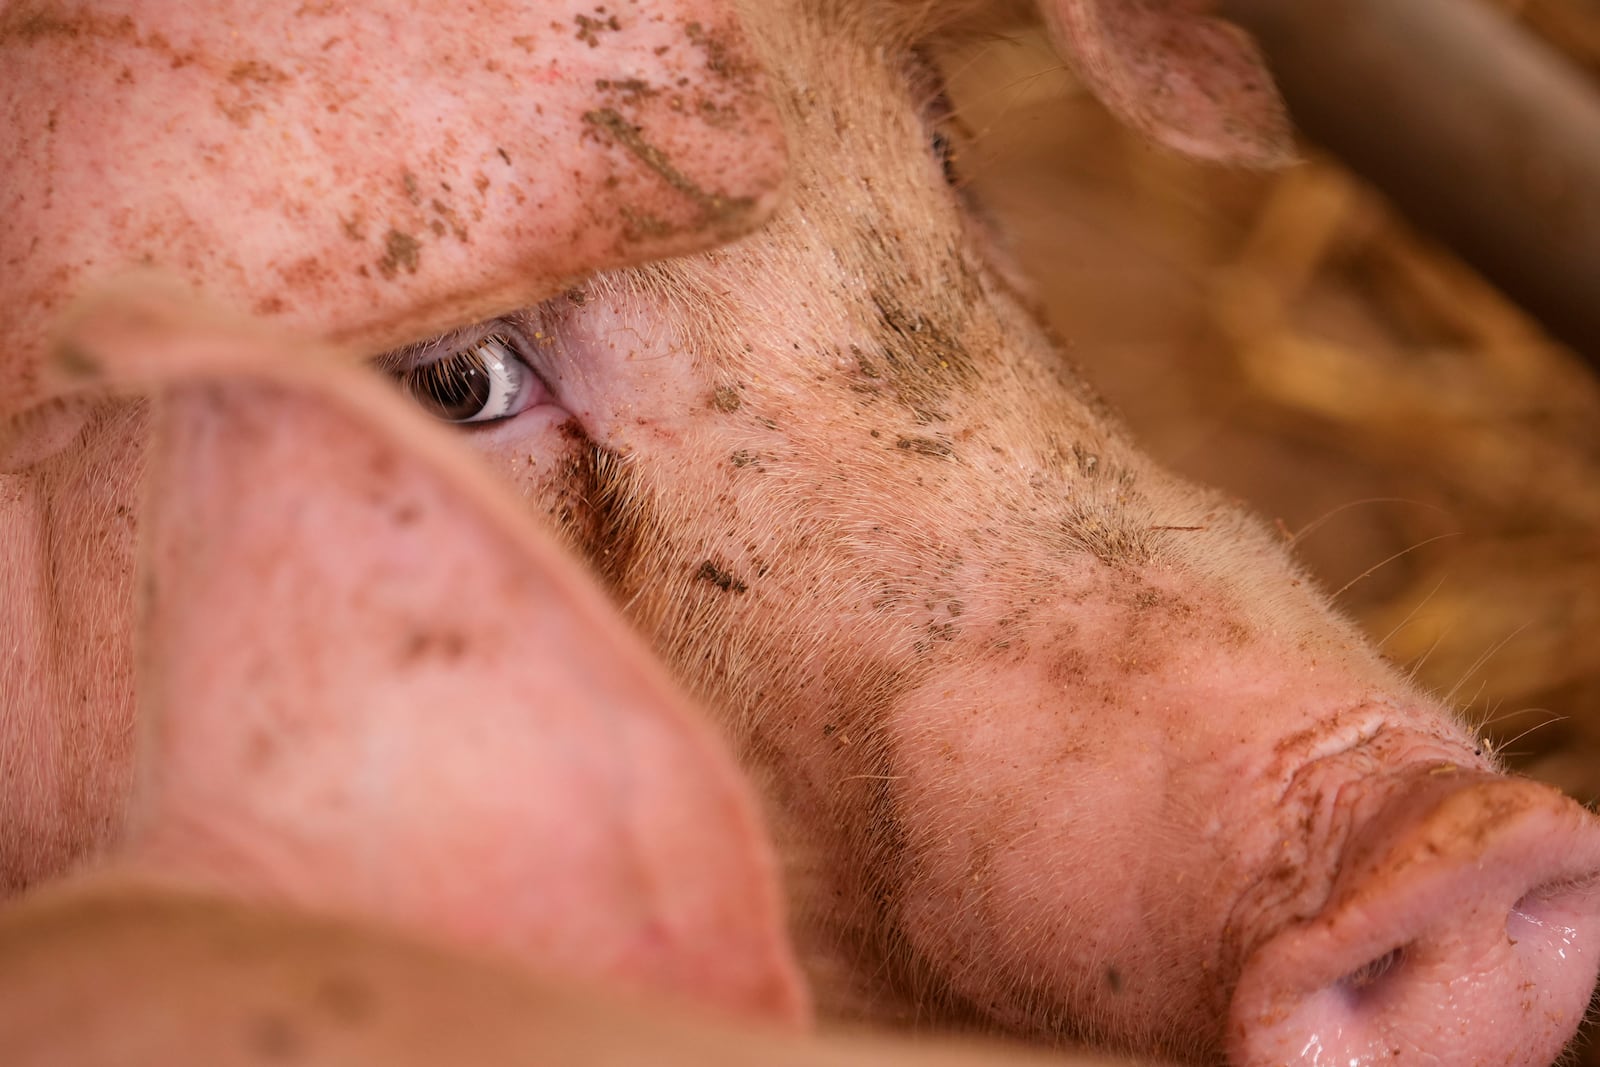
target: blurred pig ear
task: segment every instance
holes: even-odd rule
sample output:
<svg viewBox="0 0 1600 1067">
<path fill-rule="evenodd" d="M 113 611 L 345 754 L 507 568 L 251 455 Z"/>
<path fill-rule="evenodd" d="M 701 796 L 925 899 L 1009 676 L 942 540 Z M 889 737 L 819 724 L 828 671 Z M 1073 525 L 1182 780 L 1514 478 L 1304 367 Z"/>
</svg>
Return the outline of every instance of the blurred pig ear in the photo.
<svg viewBox="0 0 1600 1067">
<path fill-rule="evenodd" d="M 515 957 L 544 973 L 598 980 L 747 1014 L 795 1021 L 805 1003 L 784 930 L 774 860 L 745 780 L 715 737 L 569 556 L 538 529 L 471 454 L 373 373 L 198 314 L 150 292 L 127 292 L 94 305 L 72 331 L 66 358 L 111 379 L 133 375 L 155 386 L 156 404 L 142 529 L 139 703 L 147 733 L 123 872 L 377 921 Z"/>
<path fill-rule="evenodd" d="M 1292 136 L 1284 108 L 1258 50 L 1241 29 L 1200 11 L 1196 0 L 1038 0 L 1055 45 L 1099 98 L 1117 115 L 1145 135 L 1170 148 L 1203 159 L 1257 166 L 1278 166 L 1293 160 Z"/>
</svg>

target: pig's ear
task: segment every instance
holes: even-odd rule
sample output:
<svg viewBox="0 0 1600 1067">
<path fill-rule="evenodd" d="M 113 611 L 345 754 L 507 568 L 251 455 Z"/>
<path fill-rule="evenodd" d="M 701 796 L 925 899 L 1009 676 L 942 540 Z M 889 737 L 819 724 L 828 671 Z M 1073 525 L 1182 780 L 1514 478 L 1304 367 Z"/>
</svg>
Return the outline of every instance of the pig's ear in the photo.
<svg viewBox="0 0 1600 1067">
<path fill-rule="evenodd" d="M 768 1018 L 798 1019 L 805 1002 L 784 932 L 774 858 L 745 780 L 717 739 L 565 551 L 542 533 L 472 454 L 369 370 L 175 307 L 168 298 L 125 293 L 93 307 L 72 331 L 69 361 L 111 378 L 133 375 L 153 385 L 156 403 L 141 543 L 140 702 L 147 733 L 124 871 L 393 924 L 438 939 L 515 956 L 542 972 L 602 981 Z"/>
<path fill-rule="evenodd" d="M 1199 11 L 1195 0 L 1039 0 L 1044 18 L 1055 44 L 1097 96 L 1118 116 L 1157 142 L 1188 155 L 1211 160 L 1257 166 L 1277 166 L 1293 160 L 1292 136 L 1284 108 L 1258 50 L 1241 29 Z"/>
<path fill-rule="evenodd" d="M 172 272 L 208 301 L 273 319 L 298 330 L 380 351 L 547 298 L 587 272 L 697 250 L 739 236 L 762 222 L 780 199 L 786 167 L 782 128 L 753 51 L 730 0 L 653 0 L 648 4 L 455 3 L 261 4 L 251 0 L 212 0 L 201 19 L 185 0 L 104 0 L 89 24 L 0 4 L 0 278 L 0 418 L 48 398 L 36 378 L 52 323 L 69 300 L 142 263 Z"/>
</svg>

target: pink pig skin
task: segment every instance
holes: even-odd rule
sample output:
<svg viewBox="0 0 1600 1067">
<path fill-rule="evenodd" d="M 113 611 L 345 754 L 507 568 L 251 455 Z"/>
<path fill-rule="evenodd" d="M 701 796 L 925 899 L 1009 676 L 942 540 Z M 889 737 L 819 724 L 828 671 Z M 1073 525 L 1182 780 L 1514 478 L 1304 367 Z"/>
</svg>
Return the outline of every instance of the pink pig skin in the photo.
<svg viewBox="0 0 1600 1067">
<path fill-rule="evenodd" d="M 113 378 L 137 377 L 157 390 L 139 579 L 142 763 L 125 844 L 112 866 L 121 874 L 367 918 L 519 959 L 535 969 L 791 1022 L 805 1016 L 804 995 L 787 945 L 773 860 L 744 780 L 714 736 L 577 569 L 450 437 L 366 370 L 328 364 L 322 353 L 208 321 L 186 305 L 136 290 L 89 312 L 72 332 L 69 350 Z"/>
</svg>

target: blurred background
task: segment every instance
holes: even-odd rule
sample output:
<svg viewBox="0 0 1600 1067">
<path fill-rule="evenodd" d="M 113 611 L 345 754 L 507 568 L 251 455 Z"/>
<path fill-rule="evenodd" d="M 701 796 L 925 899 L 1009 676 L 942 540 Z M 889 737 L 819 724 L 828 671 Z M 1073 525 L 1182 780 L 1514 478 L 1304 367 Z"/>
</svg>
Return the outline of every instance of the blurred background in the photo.
<svg viewBox="0 0 1600 1067">
<path fill-rule="evenodd" d="M 942 59 L 959 117 L 971 135 L 957 160 L 961 174 L 1002 224 L 1047 316 L 1075 359 L 1124 416 L 1148 450 L 1182 474 L 1227 489 L 1277 525 L 1339 603 L 1396 662 L 1478 725 L 1511 765 L 1594 805 L 1600 792 L 1600 352 L 1555 340 L 1552 331 L 1457 257 L 1317 140 L 1303 140 L 1304 164 L 1268 175 L 1188 164 L 1144 145 L 1113 122 L 1060 65 L 1042 38 L 992 40 Z M 1441 4 L 1491 6 L 1564 57 L 1600 104 L 1600 4 L 1593 0 L 1441 0 Z M 1502 223 L 1528 208 L 1512 191 L 1471 207 Z M 1365 117 L 1368 154 L 1385 152 L 1390 115 L 1378 108 Z M 1462 179 L 1445 159 L 1423 178 L 1451 191 Z M 1398 156 L 1414 149 L 1414 134 L 1396 127 L 1388 147 Z M 1600 306 L 1600 276 L 1575 279 Z M 1408 76 L 1438 88 L 1432 70 L 1417 65 Z M 1513 160 L 1520 148 L 1508 142 L 1488 149 Z M 1600 1047 L 1590 1047 L 1580 1062 L 1600 1065 Z M 1600 206 L 1600 186 L 1578 192 Z"/>
</svg>

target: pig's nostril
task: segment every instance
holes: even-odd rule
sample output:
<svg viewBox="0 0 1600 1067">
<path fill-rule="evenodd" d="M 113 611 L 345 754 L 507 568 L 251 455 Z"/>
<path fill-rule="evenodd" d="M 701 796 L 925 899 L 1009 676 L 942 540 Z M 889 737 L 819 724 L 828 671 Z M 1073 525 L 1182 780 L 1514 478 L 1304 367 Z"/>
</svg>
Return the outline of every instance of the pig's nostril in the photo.
<svg viewBox="0 0 1600 1067">
<path fill-rule="evenodd" d="M 1485 777 L 1437 785 L 1430 775 L 1415 792 L 1398 795 L 1348 851 L 1337 888 L 1320 913 L 1266 941 L 1246 965 L 1234 993 L 1230 1054 L 1241 1067 L 1272 1067 L 1305 1060 L 1314 1045 L 1322 1062 L 1392 1062 L 1398 1054 L 1443 1063 L 1503 1064 L 1524 1067 L 1550 1063 L 1573 1032 L 1589 1001 L 1600 959 L 1600 825 L 1574 803 L 1532 782 Z"/>
<path fill-rule="evenodd" d="M 1401 961 L 1404 948 L 1398 946 L 1373 959 L 1340 978 L 1337 985 L 1351 993 L 1360 993 L 1365 991 L 1393 970 Z"/>
</svg>

